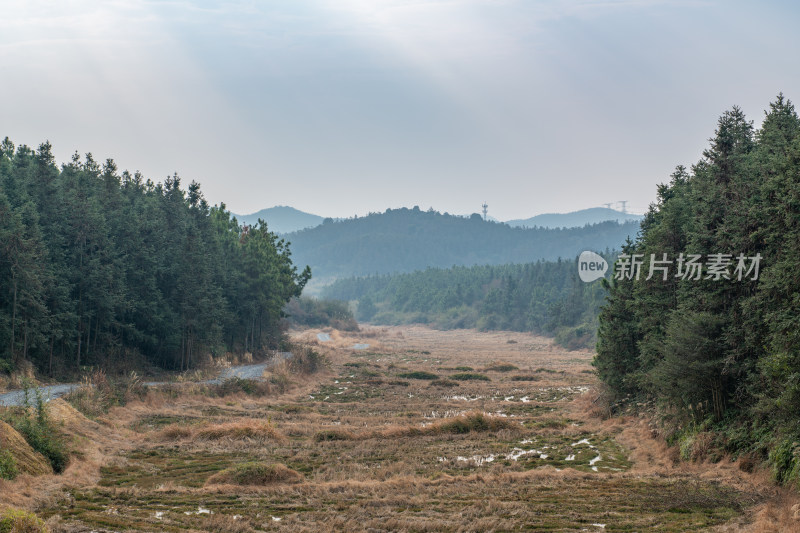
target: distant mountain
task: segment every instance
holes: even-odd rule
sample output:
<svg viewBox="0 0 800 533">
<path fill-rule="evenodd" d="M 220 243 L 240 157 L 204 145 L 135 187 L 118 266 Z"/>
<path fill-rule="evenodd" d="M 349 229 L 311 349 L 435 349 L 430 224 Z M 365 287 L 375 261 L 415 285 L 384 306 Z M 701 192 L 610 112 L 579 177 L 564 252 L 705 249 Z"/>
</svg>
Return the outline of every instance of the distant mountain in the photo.
<svg viewBox="0 0 800 533">
<path fill-rule="evenodd" d="M 513 228 L 506 224 L 484 221 L 480 215 L 474 214 L 469 218 L 416 209 L 401 208 L 357 218 L 335 221 L 328 219 L 322 225 L 290 234 L 285 237 L 290 241 L 293 261 L 300 267 L 311 265 L 314 285 L 319 286 L 342 277 L 383 273 L 409 272 L 430 267 L 448 268 L 455 265 L 499 264 L 532 262 L 541 259 L 573 258 L 584 250 L 618 249 L 628 236 L 634 237 L 639 227 L 638 222 L 619 223 L 611 221 L 573 229 Z"/>
<path fill-rule="evenodd" d="M 610 221 L 626 222 L 631 221 L 640 222 L 644 216 L 627 213 L 623 213 L 609 208 L 596 207 L 563 214 L 554 213 L 538 215 L 527 219 L 522 219 L 510 220 L 505 223 L 513 227 L 526 227 L 531 228 L 535 227 L 552 228 L 568 228 L 581 227 L 587 224 L 596 224 L 601 222 Z"/>
<path fill-rule="evenodd" d="M 264 209 L 249 215 L 235 215 L 240 224 L 245 224 L 252 225 L 256 224 L 259 218 L 265 220 L 270 231 L 278 233 L 288 233 L 314 227 L 320 225 L 324 219 L 320 216 L 304 212 L 288 206 L 276 206 L 270 208 Z"/>
</svg>

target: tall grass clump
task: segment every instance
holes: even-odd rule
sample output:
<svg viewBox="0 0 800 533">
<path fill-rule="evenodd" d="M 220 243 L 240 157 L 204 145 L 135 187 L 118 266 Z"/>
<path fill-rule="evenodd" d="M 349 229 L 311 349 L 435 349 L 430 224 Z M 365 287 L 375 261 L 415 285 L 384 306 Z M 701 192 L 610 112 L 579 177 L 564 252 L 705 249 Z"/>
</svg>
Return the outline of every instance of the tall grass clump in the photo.
<svg viewBox="0 0 800 533">
<path fill-rule="evenodd" d="M 32 448 L 43 455 L 50 463 L 53 469 L 57 473 L 63 472 L 69 461 L 69 456 L 65 441 L 51 420 L 48 414 L 46 404 L 39 389 L 31 389 L 31 383 L 26 381 L 24 389 L 23 413 L 12 420 L 12 425 L 25 439 Z"/>
</svg>

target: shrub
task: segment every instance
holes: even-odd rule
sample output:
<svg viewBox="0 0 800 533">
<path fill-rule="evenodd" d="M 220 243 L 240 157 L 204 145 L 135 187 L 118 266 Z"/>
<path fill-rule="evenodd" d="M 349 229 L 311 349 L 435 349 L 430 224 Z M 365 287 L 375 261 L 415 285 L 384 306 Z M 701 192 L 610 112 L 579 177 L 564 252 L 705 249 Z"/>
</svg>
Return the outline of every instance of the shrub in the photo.
<svg viewBox="0 0 800 533">
<path fill-rule="evenodd" d="M 403 378 L 409 379 L 430 380 L 435 380 L 439 379 L 439 376 L 430 372 L 424 371 L 412 371 L 414 372 L 409 372 L 398 374 L 398 377 Z"/>
<path fill-rule="evenodd" d="M 538 381 L 541 379 L 539 376 L 529 375 L 516 375 L 509 378 L 513 381 Z"/>
<path fill-rule="evenodd" d="M 316 442 L 331 441 L 335 441 L 350 440 L 354 439 L 354 435 L 348 431 L 337 429 L 329 429 L 320 431 L 315 434 L 314 439 Z"/>
<path fill-rule="evenodd" d="M 45 533 L 47 530 L 43 521 L 34 514 L 20 509 L 10 508 L 0 511 L 0 533 Z"/>
<path fill-rule="evenodd" d="M 769 453 L 768 460 L 772 467 L 773 474 L 776 480 L 782 484 L 787 484 L 793 482 L 800 487 L 800 442 L 790 439 L 784 439 L 775 446 Z"/>
<path fill-rule="evenodd" d="M 490 366 L 485 369 L 487 371 L 503 372 L 507 372 L 515 370 L 518 370 L 518 367 L 512 364 L 504 363 L 497 363 L 499 364 L 494 364 Z"/>
<path fill-rule="evenodd" d="M 566 428 L 568 424 L 568 420 L 564 419 L 550 418 L 543 418 L 538 420 L 533 423 L 533 427 L 537 428 L 556 429 L 561 429 Z"/>
<path fill-rule="evenodd" d="M 457 366 L 453 368 L 455 369 L 454 370 L 460 371 L 464 371 L 469 372 L 474 370 L 475 369 L 469 366 Z"/>
<path fill-rule="evenodd" d="M 439 379 L 431 382 L 431 386 L 444 387 L 455 387 L 461 385 L 457 382 L 449 379 Z"/>
<path fill-rule="evenodd" d="M 435 432 L 459 434 L 482 431 L 495 431 L 510 427 L 509 422 L 500 418 L 492 417 L 479 413 L 469 413 L 440 423 L 431 427 L 430 431 Z"/>
<path fill-rule="evenodd" d="M 0 479 L 12 480 L 16 478 L 18 471 L 16 461 L 9 450 L 0 450 Z"/>
<path fill-rule="evenodd" d="M 162 429 L 159 435 L 163 439 L 173 441 L 191 437 L 193 433 L 191 428 L 184 425 L 172 424 Z"/>
<path fill-rule="evenodd" d="M 221 471 L 209 478 L 208 483 L 213 484 L 221 484 L 226 483 L 240 485 L 264 485 L 280 483 L 297 483 L 303 481 L 303 476 L 296 471 L 278 463 L 274 464 L 270 464 L 255 462 L 248 462 Z"/>
<path fill-rule="evenodd" d="M 451 375 L 450 379 L 461 381 L 479 380 L 482 381 L 490 381 L 490 378 L 482 374 L 465 372 L 463 373 L 459 373 Z"/>
<path fill-rule="evenodd" d="M 290 300 L 284 308 L 284 312 L 287 316 L 286 320 L 291 326 L 322 327 L 326 326 L 345 331 L 359 331 L 359 327 L 347 302 L 329 299 L 318 299 L 307 297 L 301 297 Z"/>
<path fill-rule="evenodd" d="M 217 396 L 222 397 L 232 394 L 239 393 L 243 393 L 247 395 L 259 397 L 270 394 L 270 387 L 268 383 L 263 382 L 250 379 L 244 379 L 237 376 L 226 379 L 216 386 L 215 392 Z"/>
<path fill-rule="evenodd" d="M 57 473 L 63 472 L 69 461 L 67 449 L 63 438 L 53 425 L 47 413 L 46 405 L 39 389 L 34 389 L 35 406 L 31 407 L 30 400 L 31 392 L 30 383 L 26 382 L 24 388 L 24 414 L 12 420 L 12 425 L 25 439 L 32 448 L 43 455 L 50 463 L 53 469 Z"/>
<path fill-rule="evenodd" d="M 308 346 L 299 347 L 295 346 L 292 351 L 293 355 L 289 361 L 289 366 L 292 371 L 297 373 L 306 374 L 314 373 L 321 369 L 326 362 L 323 356 Z"/>
<path fill-rule="evenodd" d="M 142 399 L 146 393 L 146 388 L 135 371 L 131 371 L 128 375 L 120 379 L 109 379 L 104 371 L 98 369 L 83 378 L 81 386 L 68 394 L 63 398 L 76 409 L 89 418 L 93 418 L 106 413 L 114 406 L 124 406 L 133 398 Z"/>
</svg>

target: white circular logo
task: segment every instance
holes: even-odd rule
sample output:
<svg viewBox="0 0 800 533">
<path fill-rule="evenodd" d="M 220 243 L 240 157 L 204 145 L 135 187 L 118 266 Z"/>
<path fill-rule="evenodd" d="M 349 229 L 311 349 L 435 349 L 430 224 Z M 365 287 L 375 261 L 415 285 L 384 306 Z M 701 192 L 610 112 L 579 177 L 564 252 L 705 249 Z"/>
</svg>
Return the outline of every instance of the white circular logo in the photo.
<svg viewBox="0 0 800 533">
<path fill-rule="evenodd" d="M 583 251 L 578 258 L 578 264 L 579 276 L 582 281 L 587 283 L 592 282 L 604 276 L 608 268 L 608 264 L 604 258 L 595 252 L 589 251 Z"/>
</svg>

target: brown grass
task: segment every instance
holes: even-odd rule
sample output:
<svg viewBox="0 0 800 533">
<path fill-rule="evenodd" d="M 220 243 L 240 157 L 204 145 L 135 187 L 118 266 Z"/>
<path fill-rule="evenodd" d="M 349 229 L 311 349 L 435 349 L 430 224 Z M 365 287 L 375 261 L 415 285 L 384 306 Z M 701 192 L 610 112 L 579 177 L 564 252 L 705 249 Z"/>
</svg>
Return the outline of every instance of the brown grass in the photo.
<svg viewBox="0 0 800 533">
<path fill-rule="evenodd" d="M 279 463 L 270 464 L 257 462 L 245 463 L 226 469 L 211 476 L 206 483 L 208 485 L 219 485 L 223 484 L 257 486 L 261 486 L 285 483 L 297 483 L 303 481 L 303 476 L 294 470 Z"/>
<path fill-rule="evenodd" d="M 48 461 L 45 457 L 35 451 L 15 429 L 4 422 L 0 421 L 0 450 L 5 450 L 9 452 L 15 464 L 17 470 L 19 474 L 37 475 L 52 474 L 53 470 Z"/>
<path fill-rule="evenodd" d="M 250 439 L 260 441 L 270 440 L 277 441 L 281 441 L 285 440 L 285 436 L 280 433 L 271 422 L 260 420 L 250 419 L 241 421 L 210 425 L 199 428 L 193 434 L 194 438 L 200 440 L 217 440 L 228 439 L 235 440 Z"/>
<path fill-rule="evenodd" d="M 669 450 L 645 418 L 587 414 L 600 409 L 589 351 L 567 352 L 540 337 L 522 333 L 431 330 L 423 327 L 375 328 L 367 326 L 357 333 L 330 332 L 333 340 L 313 347 L 329 364 L 316 374 L 298 375 L 285 363 L 264 376 L 286 384 L 264 397 L 241 394 L 214 396 L 201 386 L 186 384 L 175 390 L 152 391 L 124 407 L 113 408 L 107 417 L 86 430 L 87 457 L 69 468 L 68 477 L 42 476 L 0 486 L 0 500 L 13 493 L 20 506 L 43 509 L 41 516 L 62 515 L 49 521 L 59 531 L 101 530 L 316 531 L 478 531 L 534 529 L 576 532 L 596 522 L 621 530 L 703 531 L 728 520 L 721 531 L 793 531 L 792 492 L 782 501 L 758 464 L 749 475 L 727 457 L 715 465 L 707 461 L 673 463 Z M 492 381 L 463 381 L 451 390 L 417 380 L 395 383 L 398 370 L 434 372 L 468 366 L 479 370 L 497 365 L 513 365 L 519 370 L 491 373 Z M 549 462 L 578 451 L 572 444 L 586 437 L 604 454 L 597 473 L 585 464 L 596 452 L 583 447 L 583 467 Z M 505 460 L 511 450 L 543 450 L 551 459 L 531 455 Z M 318 329 L 295 333 L 296 340 L 315 341 Z M 368 338 L 369 350 L 352 351 L 352 345 Z M 468 459 L 490 454 L 497 459 L 484 464 Z M 514 381 L 516 375 L 537 377 L 535 381 Z M 194 514 L 200 504 L 214 514 Z M 601 466 L 612 459 L 616 470 Z"/>
</svg>

